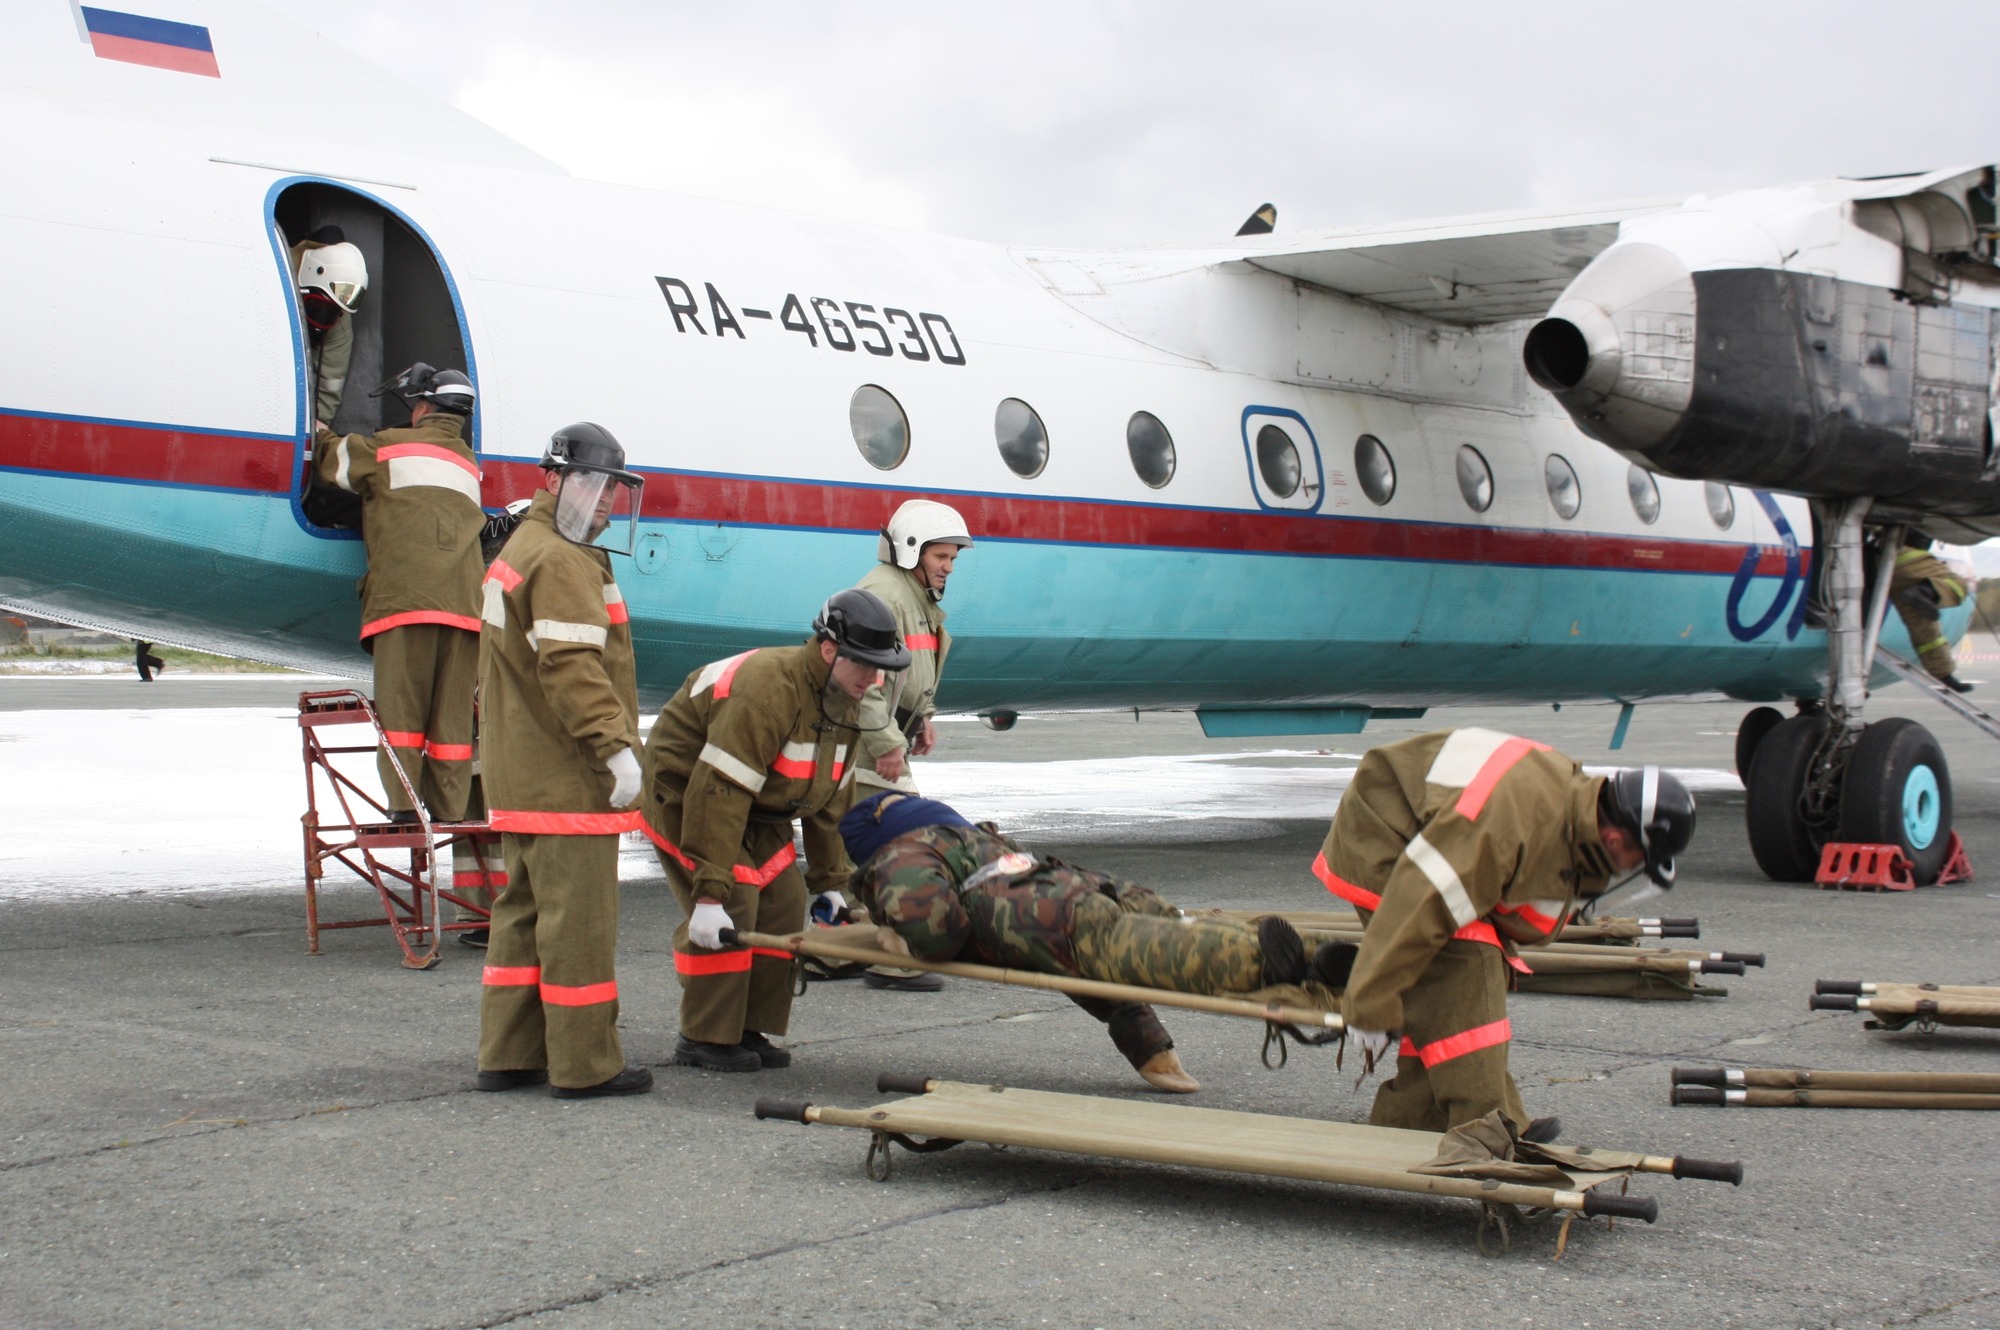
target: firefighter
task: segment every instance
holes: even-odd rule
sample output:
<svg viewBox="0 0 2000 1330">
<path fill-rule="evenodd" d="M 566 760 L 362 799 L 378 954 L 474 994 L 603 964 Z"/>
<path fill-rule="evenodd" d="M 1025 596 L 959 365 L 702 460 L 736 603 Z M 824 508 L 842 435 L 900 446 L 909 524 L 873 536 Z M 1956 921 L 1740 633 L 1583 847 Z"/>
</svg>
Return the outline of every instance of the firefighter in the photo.
<svg viewBox="0 0 2000 1330">
<path fill-rule="evenodd" d="M 908 759 L 927 755 L 935 747 L 935 697 L 951 642 L 940 603 L 958 554 L 973 544 L 961 515 L 947 504 L 915 498 L 900 505 L 878 536 L 878 564 L 857 585 L 879 596 L 895 616 L 912 659 L 893 698 L 885 688 L 873 689 L 863 701 L 856 765 L 857 791 L 864 795 L 883 788 L 918 793 Z M 940 975 L 919 971 L 871 966 L 862 977 L 869 988 L 931 993 L 944 987 Z M 808 971 L 835 978 L 840 972 L 812 965 Z"/>
<path fill-rule="evenodd" d="M 480 694 L 482 782 L 492 828 L 502 833 L 505 885 L 494 905 L 482 991 L 478 1089 L 495 1091 L 548 1082 L 559 1099 L 642 1093 L 654 1084 L 649 1069 L 626 1066 L 616 1025 L 619 1007 L 615 970 L 619 902 L 617 868 L 619 835 L 641 826 L 635 806 L 642 786 L 634 658 L 627 611 L 602 540 L 616 516 L 636 516 L 643 480 L 625 469 L 625 451 L 607 429 L 584 421 L 556 432 L 542 456 L 543 488 L 485 576 Z M 623 522 L 628 552 L 635 521 Z"/>
<path fill-rule="evenodd" d="M 467 439 L 476 394 L 465 374 L 418 362 L 376 392 L 394 395 L 411 409 L 410 426 L 369 435 L 339 435 L 323 428 L 315 438 L 314 465 L 319 480 L 360 498 L 368 568 L 358 587 L 362 602 L 361 640 L 373 657 L 375 707 L 388 741 L 378 764 L 392 818 L 409 822 L 418 816 L 398 772 L 398 764 L 433 820 L 456 821 L 464 815 L 473 757 L 473 693 L 478 671 L 481 501 L 480 472 Z"/>
<path fill-rule="evenodd" d="M 1955 677 L 1955 654 L 1940 622 L 1939 608 L 1953 608 L 1966 601 L 1967 585 L 1933 554 L 1929 538 L 1910 532 L 1896 558 L 1889 593 L 1924 668 L 1941 683 L 1959 693 L 1969 693 L 1974 686 Z"/>
<path fill-rule="evenodd" d="M 839 825 L 855 869 L 850 886 L 880 926 L 878 937 L 883 948 L 933 962 L 964 958 L 985 964 L 1191 993 L 1233 996 L 1311 980 L 1329 993 L 1344 984 L 1355 950 L 1350 944 L 1322 941 L 1308 961 L 1303 940 L 1285 919 L 1269 915 L 1252 925 L 1185 914 L 1142 886 L 1028 852 L 988 824 L 974 826 L 946 804 L 888 790 L 857 803 Z M 1150 1086 L 1172 1093 L 1192 1093 L 1201 1087 L 1181 1063 L 1167 1032 L 1149 1004 L 1071 997 L 1106 1026 L 1115 1045 Z"/>
<path fill-rule="evenodd" d="M 793 995 L 790 954 L 722 946 L 722 928 L 785 934 L 804 926 L 808 892 L 836 892 L 851 872 L 836 825 L 851 796 L 860 699 L 911 660 L 890 610 L 874 594 L 853 588 L 832 595 L 813 622 L 813 638 L 802 646 L 753 650 L 706 665 L 689 676 L 663 708 L 646 743 L 646 825 L 685 918 L 674 934 L 675 964 L 683 989 L 676 1063 L 719 1071 L 744 1072 L 789 1065 L 790 1053 L 769 1040 L 786 1032 Z M 802 823 L 808 873 L 801 876 L 793 839 L 794 822 Z"/>
<path fill-rule="evenodd" d="M 1370 749 L 1357 768 L 1313 870 L 1329 890 L 1361 912 L 1365 935 L 1342 1001 L 1349 1045 L 1364 1054 L 1370 1068 L 1400 1034 L 1395 1076 L 1379 1088 L 1369 1120 L 1376 1125 L 1443 1132 L 1499 1108 L 1528 1139 L 1554 1139 L 1555 1119 L 1530 1120 L 1507 1066 L 1510 1031 L 1505 1001 L 1508 967 L 1523 968 L 1514 948 L 1553 939 L 1577 907 L 1607 892 L 1613 874 L 1644 871 L 1662 888 L 1672 885 L 1675 858 L 1693 836 L 1694 798 L 1679 781 L 1653 767 L 1596 777 L 1545 744 L 1475 728 L 1429 734 Z"/>
<path fill-rule="evenodd" d="M 329 429 L 339 410 L 352 357 L 353 334 L 351 317 L 369 283 L 365 260 L 359 249 L 345 240 L 341 228 L 331 225 L 322 227 L 290 248 L 290 263 L 308 338 L 309 379 L 317 429 Z"/>
</svg>

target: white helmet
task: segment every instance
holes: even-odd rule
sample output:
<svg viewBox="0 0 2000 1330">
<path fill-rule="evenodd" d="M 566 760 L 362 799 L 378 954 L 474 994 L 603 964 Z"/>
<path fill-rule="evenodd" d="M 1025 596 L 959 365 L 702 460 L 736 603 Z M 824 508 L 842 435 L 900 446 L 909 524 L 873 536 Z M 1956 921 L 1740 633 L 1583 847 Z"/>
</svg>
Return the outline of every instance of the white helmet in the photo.
<svg viewBox="0 0 2000 1330">
<path fill-rule="evenodd" d="M 974 543 L 960 514 L 949 505 L 924 499 L 914 499 L 905 502 L 897 509 L 881 532 L 878 541 L 878 561 L 908 569 L 917 568 L 924 546 L 932 543 L 945 542 L 963 548 L 971 547 Z"/>
<path fill-rule="evenodd" d="M 301 291 L 320 290 L 349 314 L 353 312 L 368 284 L 366 264 L 361 251 L 349 241 L 307 249 L 301 254 L 295 285 Z"/>
</svg>

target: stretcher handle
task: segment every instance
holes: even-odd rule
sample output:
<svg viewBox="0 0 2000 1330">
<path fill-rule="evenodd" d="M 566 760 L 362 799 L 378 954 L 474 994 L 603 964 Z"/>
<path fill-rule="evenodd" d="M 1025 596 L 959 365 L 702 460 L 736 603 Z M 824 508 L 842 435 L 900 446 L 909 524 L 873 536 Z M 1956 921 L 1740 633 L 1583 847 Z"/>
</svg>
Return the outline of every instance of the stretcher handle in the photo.
<svg viewBox="0 0 2000 1330">
<path fill-rule="evenodd" d="M 1820 979 L 1815 982 L 1815 994 L 1839 994 L 1859 996 L 1865 991 L 1863 981 L 1836 980 Z"/>
<path fill-rule="evenodd" d="M 738 945 L 738 931 L 733 928 L 723 928 L 718 931 L 718 938 L 721 944 L 728 947 L 734 947 Z"/>
<path fill-rule="evenodd" d="M 1743 1179 L 1743 1164 L 1739 1161 L 1710 1161 L 1675 1155 L 1670 1172 L 1675 1179 L 1694 1179 L 1724 1182 L 1740 1187 Z"/>
<path fill-rule="evenodd" d="M 933 1078 L 894 1073 L 882 1073 L 877 1077 L 876 1088 L 878 1093 L 894 1093 L 920 1095 L 929 1093 L 933 1084 Z"/>
<path fill-rule="evenodd" d="M 1745 965 L 1743 961 L 1730 959 L 1699 961 L 1699 974 L 1741 976 L 1745 974 Z"/>
<path fill-rule="evenodd" d="M 1680 1106 L 1691 1105 L 1710 1105 L 1721 1106 L 1727 1103 L 1726 1092 L 1721 1087 L 1695 1084 L 1680 1084 L 1673 1087 L 1673 1103 Z"/>
<path fill-rule="evenodd" d="M 1649 1196 L 1607 1194 L 1596 1190 L 1584 1192 L 1583 1213 L 1587 1216 L 1602 1216 L 1637 1219 L 1650 1224 L 1656 1222 L 1658 1213 L 1658 1200 Z"/>
<path fill-rule="evenodd" d="M 1744 966 L 1762 968 L 1766 966 L 1766 953 L 1755 953 L 1724 951 L 1716 954 L 1716 958 L 1721 961 L 1737 963 Z"/>
<path fill-rule="evenodd" d="M 809 1115 L 813 1106 L 809 1102 L 760 1098 L 754 1104 L 754 1115 L 757 1120 L 773 1120 L 792 1121 L 807 1125 L 811 1120 Z"/>
<path fill-rule="evenodd" d="M 1692 917 L 1674 918 L 1661 917 L 1638 920 L 1642 924 L 1647 924 L 1666 929 L 1686 929 L 1699 930 L 1698 919 Z M 1685 933 L 1666 933 L 1662 936 L 1676 936 L 1699 937 L 1698 931 Z"/>
<path fill-rule="evenodd" d="M 1855 1011 L 1859 1010 L 1859 997 L 1849 994 L 1817 993 L 1810 998 L 1809 1009 L 1814 1010 Z"/>
<path fill-rule="evenodd" d="M 1727 1071 L 1722 1068 L 1690 1067 L 1675 1067 L 1671 1069 L 1671 1082 L 1674 1086 L 1693 1085 L 1722 1086 L 1726 1084 Z"/>
</svg>

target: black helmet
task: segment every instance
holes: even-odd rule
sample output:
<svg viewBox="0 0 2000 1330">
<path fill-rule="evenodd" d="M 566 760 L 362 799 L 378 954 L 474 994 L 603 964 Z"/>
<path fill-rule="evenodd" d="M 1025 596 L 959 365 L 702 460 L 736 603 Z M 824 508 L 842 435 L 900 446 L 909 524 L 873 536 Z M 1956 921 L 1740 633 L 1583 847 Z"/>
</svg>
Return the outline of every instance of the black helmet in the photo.
<svg viewBox="0 0 2000 1330">
<path fill-rule="evenodd" d="M 1600 808 L 1610 822 L 1634 835 L 1645 855 L 1645 869 L 1649 877 L 1662 888 L 1671 888 L 1675 879 L 1677 856 L 1691 841 L 1697 819 L 1693 794 L 1675 777 L 1650 764 L 1644 768 L 1619 770 L 1607 779 L 1600 796 Z"/>
<path fill-rule="evenodd" d="M 453 369 L 436 369 L 424 362 L 416 362 L 374 391 L 370 396 L 392 395 L 408 407 L 413 399 L 428 401 L 434 408 L 462 416 L 470 416 L 476 400 L 475 389 L 466 374 Z"/>
<path fill-rule="evenodd" d="M 838 591 L 827 600 L 812 626 L 816 639 L 833 641 L 840 655 L 886 670 L 902 670 L 910 665 L 912 657 L 899 638 L 896 620 L 886 604 L 871 592 L 857 588 Z"/>
<path fill-rule="evenodd" d="M 591 422 L 579 422 L 559 429 L 552 435 L 539 464 L 546 470 L 566 471 L 573 468 L 602 472 L 638 480 L 636 475 L 625 470 L 626 453 L 623 447 L 608 429 Z"/>
</svg>

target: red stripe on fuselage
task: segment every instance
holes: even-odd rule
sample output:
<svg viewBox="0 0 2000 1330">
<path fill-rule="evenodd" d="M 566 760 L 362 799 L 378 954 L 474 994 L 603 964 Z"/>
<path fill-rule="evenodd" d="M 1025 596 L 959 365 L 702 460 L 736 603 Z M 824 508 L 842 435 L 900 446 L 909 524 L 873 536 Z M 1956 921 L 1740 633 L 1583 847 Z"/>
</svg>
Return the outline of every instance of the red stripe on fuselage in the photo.
<svg viewBox="0 0 2000 1330">
<path fill-rule="evenodd" d="M 1322 557 L 1343 557 L 1734 575 L 1743 560 L 1744 544 L 1328 516 L 988 495 L 953 495 L 952 502 L 984 538 L 995 539 Z M 126 424 L 77 421 L 0 413 L 0 468 L 288 495 L 293 475 L 294 442 Z M 907 494 L 895 490 L 798 480 L 647 472 L 644 515 L 681 521 L 849 531 L 878 531 Z M 484 500 L 489 509 L 534 494 L 543 473 L 530 461 L 495 461 L 485 464 Z M 1786 565 L 1781 547 L 1763 546 L 1756 571 L 1761 576 L 1781 575 Z"/>
</svg>

